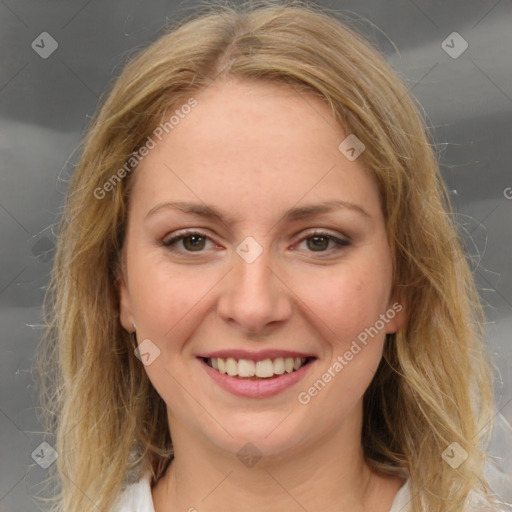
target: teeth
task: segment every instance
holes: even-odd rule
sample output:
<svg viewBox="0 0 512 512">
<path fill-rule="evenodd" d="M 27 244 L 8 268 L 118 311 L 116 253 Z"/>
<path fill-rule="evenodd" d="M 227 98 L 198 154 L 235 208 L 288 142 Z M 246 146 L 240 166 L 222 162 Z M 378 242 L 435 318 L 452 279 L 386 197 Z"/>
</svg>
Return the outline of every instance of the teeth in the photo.
<svg viewBox="0 0 512 512">
<path fill-rule="evenodd" d="M 284 374 L 285 370 L 284 365 L 284 359 L 282 358 L 278 358 L 274 360 L 273 365 L 273 373 L 279 375 L 280 375 Z"/>
<path fill-rule="evenodd" d="M 256 366 L 254 361 L 242 359 L 238 361 L 238 375 L 241 377 L 252 377 L 256 375 Z"/>
<path fill-rule="evenodd" d="M 237 360 L 233 358 L 216 358 L 208 359 L 209 365 L 221 373 L 244 378 L 254 377 L 265 378 L 269 378 L 275 375 L 281 375 L 285 373 L 291 373 L 301 368 L 306 361 L 306 358 L 292 357 L 285 358 L 279 357 L 273 360 L 267 359 L 256 362 L 252 360 L 243 359 Z"/>
<path fill-rule="evenodd" d="M 258 377 L 265 378 L 272 377 L 274 373 L 273 370 L 273 364 L 271 359 L 267 359 L 265 360 L 256 362 L 256 376 Z"/>
<path fill-rule="evenodd" d="M 227 358 L 226 361 L 226 373 L 231 376 L 234 376 L 238 374 L 238 365 L 236 360 L 232 358 Z"/>
</svg>

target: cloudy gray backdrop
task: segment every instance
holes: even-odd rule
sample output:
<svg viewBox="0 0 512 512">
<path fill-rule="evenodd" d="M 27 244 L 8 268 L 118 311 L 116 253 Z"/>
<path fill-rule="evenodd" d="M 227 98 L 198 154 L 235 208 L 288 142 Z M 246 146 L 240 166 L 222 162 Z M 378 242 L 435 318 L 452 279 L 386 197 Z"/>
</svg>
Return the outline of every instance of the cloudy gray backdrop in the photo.
<svg viewBox="0 0 512 512">
<path fill-rule="evenodd" d="M 44 439 L 36 415 L 37 400 L 31 369 L 34 352 L 40 336 L 40 308 L 53 256 L 52 226 L 56 223 L 68 180 L 76 160 L 74 153 L 101 95 L 133 50 L 145 46 L 159 35 L 167 22 L 194 6 L 195 2 L 120 0 L 108 3 L 97 0 L 0 0 L 0 239 L 0 335 L 0 512 L 40 510 L 30 495 L 36 493 L 47 472 L 30 457 Z M 363 19 L 356 25 L 381 48 L 425 110 L 425 116 L 437 143 L 443 175 L 448 185 L 486 309 L 489 342 L 501 375 L 496 385 L 499 424 L 492 450 L 511 479 L 506 484 L 504 475 L 493 472 L 496 489 L 512 501 L 512 473 L 510 457 L 504 458 L 507 428 L 505 420 L 512 423 L 512 296 L 511 249 L 512 175 L 510 171 L 512 114 L 511 56 L 512 48 L 512 5 L 510 0 L 469 1 L 385 0 L 318 2 Z M 460 56 L 456 55 L 467 41 L 468 47 Z M 463 39 L 447 38 L 456 31 Z"/>
</svg>

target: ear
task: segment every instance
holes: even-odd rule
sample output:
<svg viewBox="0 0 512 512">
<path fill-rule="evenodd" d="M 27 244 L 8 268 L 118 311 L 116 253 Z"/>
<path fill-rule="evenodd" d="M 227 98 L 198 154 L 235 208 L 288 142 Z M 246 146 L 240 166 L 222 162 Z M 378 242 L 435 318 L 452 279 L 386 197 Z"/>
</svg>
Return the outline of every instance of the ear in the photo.
<svg viewBox="0 0 512 512">
<path fill-rule="evenodd" d="M 121 325 L 129 332 L 133 332 L 133 325 L 135 322 L 135 318 L 133 312 L 133 307 L 124 269 L 120 266 L 117 273 L 118 281 L 118 293 Z"/>
<path fill-rule="evenodd" d="M 390 299 L 385 315 L 388 320 L 386 324 L 386 334 L 391 334 L 395 333 L 404 325 L 407 318 L 407 311 L 405 301 L 402 297 L 397 294 Z"/>
</svg>

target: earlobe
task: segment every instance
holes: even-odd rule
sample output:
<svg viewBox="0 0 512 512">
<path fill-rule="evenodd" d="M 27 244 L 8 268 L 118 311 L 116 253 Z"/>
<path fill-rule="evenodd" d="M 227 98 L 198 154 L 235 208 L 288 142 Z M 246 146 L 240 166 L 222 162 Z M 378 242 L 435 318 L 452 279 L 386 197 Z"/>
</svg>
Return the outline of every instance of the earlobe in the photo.
<svg viewBox="0 0 512 512">
<path fill-rule="evenodd" d="M 394 299 L 389 302 L 388 307 L 385 314 L 387 320 L 386 325 L 386 334 L 392 334 L 397 332 L 405 323 L 407 316 L 407 312 L 404 301 L 400 299 Z"/>
<path fill-rule="evenodd" d="M 121 269 L 118 272 L 118 293 L 120 316 L 120 321 L 123 328 L 130 332 L 133 330 L 133 324 L 135 323 L 130 294 L 129 290 L 126 284 L 124 273 Z"/>
</svg>

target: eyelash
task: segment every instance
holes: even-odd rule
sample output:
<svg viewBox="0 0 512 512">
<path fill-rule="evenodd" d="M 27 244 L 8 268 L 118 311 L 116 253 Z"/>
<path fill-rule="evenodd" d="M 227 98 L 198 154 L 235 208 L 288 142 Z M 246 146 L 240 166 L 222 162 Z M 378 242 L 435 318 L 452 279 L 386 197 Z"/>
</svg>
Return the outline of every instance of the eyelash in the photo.
<svg viewBox="0 0 512 512">
<path fill-rule="evenodd" d="M 352 245 L 349 240 L 336 237 L 329 233 L 324 231 L 314 231 L 307 233 L 304 237 L 300 239 L 298 243 L 302 242 L 311 238 L 318 237 L 324 237 L 336 243 L 336 247 L 330 250 L 329 249 L 322 251 L 309 251 L 313 253 L 317 252 L 320 254 L 329 252 L 333 250 L 338 251 L 345 247 Z M 179 251 L 173 246 L 179 241 L 192 236 L 196 235 L 214 242 L 206 234 L 199 231 L 186 231 L 162 242 L 163 246 L 172 251 Z M 203 251 L 187 251 L 183 251 L 190 254 L 205 252 Z"/>
</svg>

